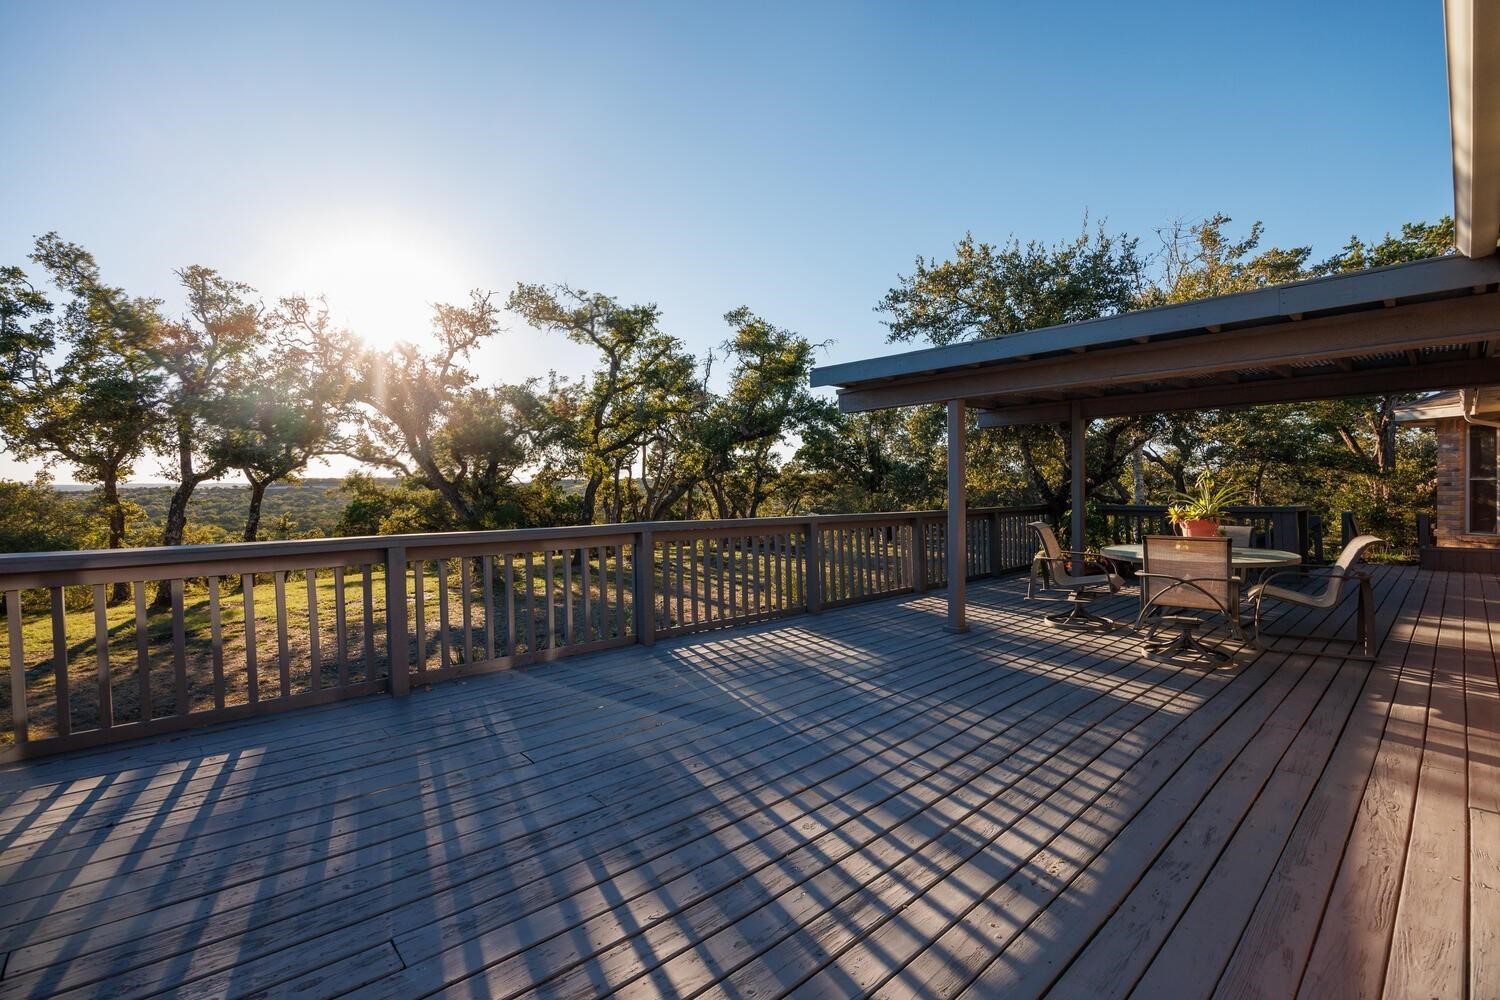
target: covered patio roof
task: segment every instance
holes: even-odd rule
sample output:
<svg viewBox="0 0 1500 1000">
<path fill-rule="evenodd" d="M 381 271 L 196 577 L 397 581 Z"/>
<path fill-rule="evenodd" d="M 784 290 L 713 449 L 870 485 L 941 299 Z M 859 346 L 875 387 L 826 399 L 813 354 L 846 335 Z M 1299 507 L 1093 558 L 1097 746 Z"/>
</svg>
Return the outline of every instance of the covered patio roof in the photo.
<svg viewBox="0 0 1500 1000">
<path fill-rule="evenodd" d="M 1455 256 L 1305 281 L 979 341 L 817 368 L 812 376 L 813 385 L 838 387 L 840 408 L 847 412 L 959 400 L 982 411 L 981 426 L 1066 422 L 1077 402 L 1085 419 L 1210 406 L 1225 407 L 1384 392 L 1446 388 L 1500 378 L 1500 258 Z"/>
</svg>

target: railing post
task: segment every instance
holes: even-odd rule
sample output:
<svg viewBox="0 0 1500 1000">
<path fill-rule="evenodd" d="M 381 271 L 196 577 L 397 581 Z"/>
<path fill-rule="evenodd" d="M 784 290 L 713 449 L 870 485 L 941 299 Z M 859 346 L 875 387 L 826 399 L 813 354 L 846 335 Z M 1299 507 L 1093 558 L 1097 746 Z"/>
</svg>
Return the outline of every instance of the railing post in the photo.
<svg viewBox="0 0 1500 1000">
<path fill-rule="evenodd" d="M 655 614 L 654 569 L 654 540 L 650 529 L 643 529 L 637 532 L 633 564 L 633 601 L 636 637 L 639 643 L 648 646 L 654 644 L 656 618 Z"/>
<path fill-rule="evenodd" d="M 823 560 L 819 526 L 815 518 L 809 518 L 806 524 L 805 569 L 805 578 L 803 582 L 806 608 L 809 613 L 816 614 L 822 612 L 822 574 Z"/>
<path fill-rule="evenodd" d="M 409 634 L 406 598 L 406 549 L 401 544 L 387 547 L 386 554 L 386 612 L 388 639 L 389 679 L 391 694 L 395 697 L 406 697 L 410 690 L 408 650 Z"/>
<path fill-rule="evenodd" d="M 919 514 L 911 519 L 912 542 L 911 551 L 911 575 L 914 593 L 923 593 L 927 588 L 927 575 L 926 540 L 922 518 Z"/>
</svg>

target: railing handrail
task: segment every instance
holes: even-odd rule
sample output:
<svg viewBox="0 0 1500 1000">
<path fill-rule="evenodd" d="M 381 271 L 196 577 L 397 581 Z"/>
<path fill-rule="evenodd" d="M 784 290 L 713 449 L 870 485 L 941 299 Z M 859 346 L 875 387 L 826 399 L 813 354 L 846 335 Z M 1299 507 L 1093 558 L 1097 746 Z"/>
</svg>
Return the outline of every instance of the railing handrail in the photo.
<svg viewBox="0 0 1500 1000">
<path fill-rule="evenodd" d="M 811 523 L 823 525 L 885 522 L 913 518 L 947 518 L 946 509 L 839 514 L 815 514 L 758 518 L 676 521 L 642 521 L 554 527 L 355 536 L 329 538 L 0 554 L 0 581 L 9 576 L 62 573 L 74 570 L 128 570 L 136 568 L 187 567 L 200 563 L 219 563 L 282 558 L 301 561 L 314 557 L 372 555 L 398 545 L 405 548 L 409 556 L 418 557 L 423 550 L 605 538 L 649 532 L 714 532 L 801 527 Z M 1047 511 L 1045 504 L 996 507 L 969 507 L 969 517 Z"/>
<path fill-rule="evenodd" d="M 1099 509 L 1106 513 L 1154 512 L 1167 510 L 1170 505 L 1165 503 L 1134 504 L 1130 503 L 1109 503 L 1099 505 Z M 1311 510 L 1311 506 L 1298 504 L 1279 505 L 1261 504 L 1234 504 L 1224 507 L 1230 511 L 1253 512 L 1286 512 Z"/>
</svg>

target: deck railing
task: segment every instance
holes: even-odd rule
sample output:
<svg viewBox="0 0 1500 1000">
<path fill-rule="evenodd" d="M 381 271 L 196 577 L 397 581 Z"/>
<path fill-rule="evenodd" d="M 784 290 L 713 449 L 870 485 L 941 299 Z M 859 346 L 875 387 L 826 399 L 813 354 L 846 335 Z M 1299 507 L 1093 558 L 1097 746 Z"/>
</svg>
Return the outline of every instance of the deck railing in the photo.
<svg viewBox="0 0 1500 1000">
<path fill-rule="evenodd" d="M 0 556 L 0 599 L 4 604 L 9 683 L 0 687 L 0 760 L 43 754 L 381 692 L 402 696 L 416 685 L 671 636 L 803 613 L 946 585 L 946 512 L 925 511 L 722 521 L 671 522 Z M 1042 507 L 970 508 L 965 572 L 971 578 L 1025 568 L 1035 549 L 1024 525 L 1042 515 Z M 116 583 L 127 584 L 129 601 L 109 601 Z"/>
</svg>

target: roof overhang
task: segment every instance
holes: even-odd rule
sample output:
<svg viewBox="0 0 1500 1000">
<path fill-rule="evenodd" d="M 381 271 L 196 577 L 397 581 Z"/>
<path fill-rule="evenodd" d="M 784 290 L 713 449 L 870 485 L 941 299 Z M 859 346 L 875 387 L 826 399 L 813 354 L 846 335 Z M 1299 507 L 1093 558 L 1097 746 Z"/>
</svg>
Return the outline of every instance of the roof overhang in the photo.
<svg viewBox="0 0 1500 1000">
<path fill-rule="evenodd" d="M 1446 419 L 1461 418 L 1463 414 L 1461 397 L 1459 389 L 1450 389 L 1431 394 L 1413 402 L 1399 407 L 1395 411 L 1394 416 L 1397 423 L 1404 424 L 1426 424 Z"/>
<path fill-rule="evenodd" d="M 838 386 L 840 409 L 851 412 L 962 399 L 982 411 L 982 426 L 1045 423 L 1066 419 L 1075 402 L 1087 418 L 1453 387 L 1500 378 L 1500 257 L 1477 260 L 1456 256 L 1295 283 L 1009 336 L 815 369 L 812 384 Z"/>
<path fill-rule="evenodd" d="M 1500 4 L 1490 0 L 1444 0 L 1451 127 L 1456 243 L 1461 254 L 1473 257 L 1493 256 L 1500 241 Z"/>
<path fill-rule="evenodd" d="M 1472 385 L 1436 392 L 1397 408 L 1394 414 L 1396 421 L 1401 424 L 1423 425 L 1451 419 L 1476 419 L 1488 422 L 1500 417 L 1500 385 Z"/>
</svg>

